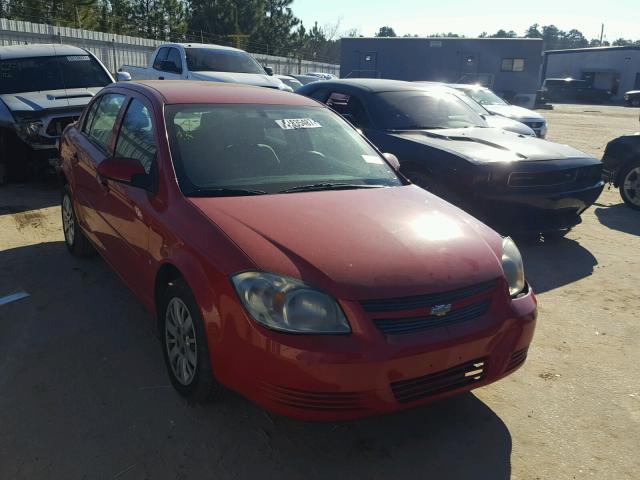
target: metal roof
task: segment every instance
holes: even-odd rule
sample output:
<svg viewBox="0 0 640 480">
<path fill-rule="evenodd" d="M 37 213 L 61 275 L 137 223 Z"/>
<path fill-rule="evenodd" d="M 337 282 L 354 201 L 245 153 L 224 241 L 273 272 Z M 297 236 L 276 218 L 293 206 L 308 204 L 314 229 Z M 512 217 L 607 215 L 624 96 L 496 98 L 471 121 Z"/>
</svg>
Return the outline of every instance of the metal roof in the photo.
<svg viewBox="0 0 640 480">
<path fill-rule="evenodd" d="M 633 50 L 640 51 L 640 45 L 636 46 L 619 46 L 597 47 L 577 48 L 573 49 L 555 50 L 548 50 L 543 53 L 545 54 L 555 54 L 578 53 L 592 52 L 594 53 L 606 51 L 614 51 Z"/>
<path fill-rule="evenodd" d="M 75 55 L 87 55 L 87 51 L 81 48 L 69 45 L 51 44 L 30 44 L 28 45 L 22 45 L 0 46 L 0 60 L 36 57 Z"/>
</svg>

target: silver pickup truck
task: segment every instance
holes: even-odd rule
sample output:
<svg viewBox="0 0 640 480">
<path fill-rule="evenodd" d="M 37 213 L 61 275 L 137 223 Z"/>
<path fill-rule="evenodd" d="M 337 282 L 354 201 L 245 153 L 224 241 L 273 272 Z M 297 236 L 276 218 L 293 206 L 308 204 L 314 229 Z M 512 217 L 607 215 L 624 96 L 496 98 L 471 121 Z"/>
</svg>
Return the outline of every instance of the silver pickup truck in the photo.
<svg viewBox="0 0 640 480">
<path fill-rule="evenodd" d="M 77 119 L 85 106 L 101 88 L 113 82 L 113 78 L 101 62 L 87 50 L 69 45 L 45 45 L 0 46 L 0 183 L 7 179 L 11 181 L 23 181 L 37 173 L 46 170 L 58 155 L 58 140 L 65 127 Z"/>
</svg>

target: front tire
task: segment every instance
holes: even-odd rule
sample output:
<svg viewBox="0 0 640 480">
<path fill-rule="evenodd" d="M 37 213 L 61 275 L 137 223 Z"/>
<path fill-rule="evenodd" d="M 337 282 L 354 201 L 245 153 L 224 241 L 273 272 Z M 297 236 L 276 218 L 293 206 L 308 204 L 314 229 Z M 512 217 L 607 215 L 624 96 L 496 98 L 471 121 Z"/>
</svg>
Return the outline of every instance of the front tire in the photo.
<svg viewBox="0 0 640 480">
<path fill-rule="evenodd" d="M 91 256 L 95 251 L 93 247 L 82 231 L 78 223 L 73 204 L 73 200 L 68 185 L 64 185 L 62 192 L 61 204 L 62 224 L 66 247 L 72 255 L 79 257 Z"/>
<path fill-rule="evenodd" d="M 220 389 L 218 382 L 214 379 L 204 328 L 204 324 L 199 308 L 191 291 L 182 278 L 171 282 L 164 293 L 159 311 L 160 334 L 165 362 L 172 385 L 184 398 L 193 403 L 204 403 L 213 399 Z"/>
<path fill-rule="evenodd" d="M 626 205 L 631 208 L 636 210 L 640 210 L 640 161 L 636 161 L 625 167 L 621 173 L 619 186 L 619 190 L 622 198 Z"/>
</svg>

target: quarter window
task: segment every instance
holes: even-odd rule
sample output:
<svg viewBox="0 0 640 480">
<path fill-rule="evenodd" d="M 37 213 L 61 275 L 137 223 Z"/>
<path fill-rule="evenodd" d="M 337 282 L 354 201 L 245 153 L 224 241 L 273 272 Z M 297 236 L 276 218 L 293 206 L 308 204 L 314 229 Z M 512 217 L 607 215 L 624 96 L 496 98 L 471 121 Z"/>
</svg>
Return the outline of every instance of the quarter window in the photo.
<svg viewBox="0 0 640 480">
<path fill-rule="evenodd" d="M 503 58 L 501 66 L 501 71 L 506 72 L 523 72 L 525 68 L 525 58 Z"/>
<path fill-rule="evenodd" d="M 134 98 L 130 104 L 123 119 L 116 146 L 115 155 L 117 157 L 131 158 L 139 160 L 143 166 L 147 174 L 150 173 L 156 154 L 156 146 L 153 126 L 150 113 L 146 106 Z"/>
<path fill-rule="evenodd" d="M 106 152 L 117 117 L 124 100 L 124 96 L 117 94 L 106 94 L 100 100 L 94 112 L 90 112 L 85 125 L 85 133 L 93 143 Z"/>
</svg>

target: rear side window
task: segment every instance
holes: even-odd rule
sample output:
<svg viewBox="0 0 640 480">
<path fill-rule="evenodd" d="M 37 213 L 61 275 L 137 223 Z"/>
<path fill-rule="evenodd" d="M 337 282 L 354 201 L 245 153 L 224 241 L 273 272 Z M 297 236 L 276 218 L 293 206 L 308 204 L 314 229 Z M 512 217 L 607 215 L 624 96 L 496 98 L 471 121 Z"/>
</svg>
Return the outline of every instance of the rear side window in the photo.
<svg viewBox="0 0 640 480">
<path fill-rule="evenodd" d="M 117 117 L 124 100 L 124 96 L 119 94 L 105 94 L 99 101 L 94 112 L 90 111 L 85 126 L 84 132 L 93 143 L 106 152 Z"/>
<path fill-rule="evenodd" d="M 133 158 L 139 160 L 143 166 L 147 175 L 150 171 L 155 159 L 156 149 L 154 130 L 150 113 L 146 106 L 134 98 L 130 104 L 123 119 L 118 138 L 115 151 L 115 157 Z"/>
</svg>

